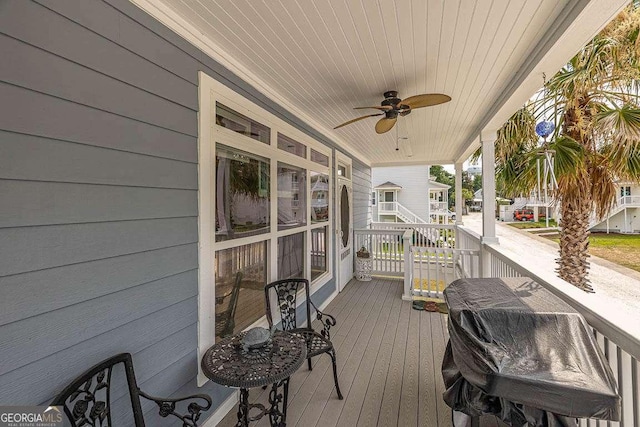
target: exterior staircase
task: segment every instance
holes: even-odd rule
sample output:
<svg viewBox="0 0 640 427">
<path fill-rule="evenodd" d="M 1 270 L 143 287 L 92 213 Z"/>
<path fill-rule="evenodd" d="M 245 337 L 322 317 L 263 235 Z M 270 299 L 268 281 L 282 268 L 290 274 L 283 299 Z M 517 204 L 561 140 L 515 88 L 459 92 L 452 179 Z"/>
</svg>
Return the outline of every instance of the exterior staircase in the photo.
<svg viewBox="0 0 640 427">
<path fill-rule="evenodd" d="M 605 218 L 598 220 L 594 211 L 590 218 L 589 229 L 611 218 L 620 212 L 627 208 L 635 208 L 640 207 L 640 196 L 623 196 L 618 199 L 616 204 Z"/>
<path fill-rule="evenodd" d="M 428 222 L 421 218 L 398 202 L 395 202 L 396 206 L 395 215 L 405 223 L 420 224 L 428 224 Z"/>
</svg>

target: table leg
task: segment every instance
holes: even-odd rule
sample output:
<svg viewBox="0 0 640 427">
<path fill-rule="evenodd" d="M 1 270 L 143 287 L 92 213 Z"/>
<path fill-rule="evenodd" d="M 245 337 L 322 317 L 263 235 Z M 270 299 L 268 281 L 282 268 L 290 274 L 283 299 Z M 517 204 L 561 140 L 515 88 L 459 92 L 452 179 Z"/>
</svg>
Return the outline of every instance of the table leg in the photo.
<svg viewBox="0 0 640 427">
<path fill-rule="evenodd" d="M 238 419 L 236 427 L 248 427 L 249 423 L 248 424 L 249 402 L 249 391 L 245 388 L 240 388 L 240 395 L 238 413 L 237 412 Z"/>
<path fill-rule="evenodd" d="M 269 396 L 270 408 L 268 412 L 269 413 L 270 423 L 272 427 L 286 427 L 286 409 L 288 393 L 289 378 L 285 379 L 273 384 Z M 278 392 L 279 387 L 283 387 L 283 394 Z M 284 405 L 282 411 L 280 407 L 281 402 Z"/>
</svg>

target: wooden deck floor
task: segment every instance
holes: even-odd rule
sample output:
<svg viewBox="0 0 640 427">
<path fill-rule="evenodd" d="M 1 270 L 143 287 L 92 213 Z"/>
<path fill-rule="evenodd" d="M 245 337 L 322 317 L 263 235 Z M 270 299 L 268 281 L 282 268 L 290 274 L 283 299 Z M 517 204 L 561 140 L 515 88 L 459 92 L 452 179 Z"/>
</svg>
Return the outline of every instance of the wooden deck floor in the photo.
<svg viewBox="0 0 640 427">
<path fill-rule="evenodd" d="M 313 371 L 309 371 L 305 364 L 291 377 L 287 425 L 305 427 L 355 426 L 406 427 L 418 426 L 431 427 L 451 427 L 450 410 L 442 399 L 444 387 L 440 369 L 447 339 L 446 316 L 436 313 L 412 310 L 411 303 L 402 301 L 402 281 L 395 279 L 375 279 L 370 282 L 352 281 L 328 306 L 325 311 L 335 316 L 339 323 L 332 330 L 332 340 L 337 352 L 339 382 L 345 399 L 338 400 L 334 389 L 330 358 L 326 354 L 315 358 Z M 268 395 L 262 389 L 251 389 L 250 401 L 266 404 Z M 218 427 L 231 427 L 236 423 L 237 406 L 219 423 Z M 482 420 L 482 426 L 498 426 L 493 419 Z M 254 425 L 268 427 L 268 417 L 264 417 Z"/>
</svg>

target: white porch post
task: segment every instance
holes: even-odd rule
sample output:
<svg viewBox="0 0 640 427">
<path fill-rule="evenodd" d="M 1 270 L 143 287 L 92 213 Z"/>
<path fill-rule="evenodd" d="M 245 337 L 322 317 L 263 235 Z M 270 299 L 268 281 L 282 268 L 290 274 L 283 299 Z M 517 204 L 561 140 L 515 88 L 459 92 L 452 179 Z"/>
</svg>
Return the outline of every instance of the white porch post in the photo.
<svg viewBox="0 0 640 427">
<path fill-rule="evenodd" d="M 431 223 L 431 190 L 429 186 L 430 184 L 431 178 L 430 171 L 431 165 L 427 165 L 427 192 L 426 196 L 427 200 L 427 205 L 426 218 L 423 218 L 429 223 Z"/>
<path fill-rule="evenodd" d="M 403 294 L 402 299 L 406 301 L 412 301 L 413 281 L 413 256 L 411 251 L 412 241 L 412 237 L 413 235 L 412 230 L 406 230 L 403 235 L 403 245 L 404 267 L 404 290 Z"/>
<path fill-rule="evenodd" d="M 497 138 L 497 131 L 484 131 L 481 133 L 482 155 L 482 184 L 483 204 L 482 208 L 483 224 L 483 231 L 481 241 L 483 244 L 498 244 L 498 239 L 496 235 L 495 219 L 496 203 L 495 170 L 495 142 Z M 491 256 L 489 252 L 482 250 L 481 273 L 482 277 L 491 277 Z"/>
<path fill-rule="evenodd" d="M 462 216 L 463 208 L 462 185 L 462 163 L 455 163 L 455 212 L 456 218 L 455 225 L 463 225 Z"/>
</svg>

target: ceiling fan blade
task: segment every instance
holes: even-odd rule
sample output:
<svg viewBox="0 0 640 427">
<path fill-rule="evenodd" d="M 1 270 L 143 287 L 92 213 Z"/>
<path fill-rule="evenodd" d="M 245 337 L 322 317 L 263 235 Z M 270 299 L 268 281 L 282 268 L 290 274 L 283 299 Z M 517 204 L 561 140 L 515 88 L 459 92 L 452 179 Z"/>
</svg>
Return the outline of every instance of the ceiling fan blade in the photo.
<svg viewBox="0 0 640 427">
<path fill-rule="evenodd" d="M 353 123 L 366 118 L 376 116 L 384 115 L 386 113 L 374 113 L 376 114 L 372 114 L 364 116 L 363 116 L 350 120 L 335 127 L 333 128 L 336 129 L 340 128 L 342 127 Z"/>
<path fill-rule="evenodd" d="M 447 95 L 443 94 L 423 94 L 421 95 L 416 95 L 405 99 L 400 102 L 401 105 L 406 105 L 413 109 L 414 108 L 419 108 L 436 105 L 444 103 L 451 101 L 451 97 Z"/>
<path fill-rule="evenodd" d="M 376 109 L 386 111 L 392 110 L 393 108 L 393 106 L 389 105 L 385 105 L 383 106 L 376 106 L 358 107 L 354 107 L 354 109 Z"/>
<path fill-rule="evenodd" d="M 387 132 L 393 128 L 397 121 L 397 118 L 388 118 L 384 118 L 379 120 L 376 125 L 375 127 L 376 133 L 381 134 Z"/>
</svg>

